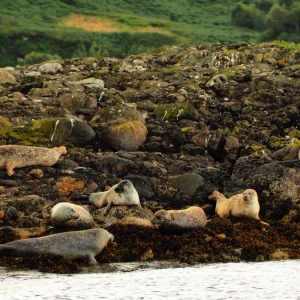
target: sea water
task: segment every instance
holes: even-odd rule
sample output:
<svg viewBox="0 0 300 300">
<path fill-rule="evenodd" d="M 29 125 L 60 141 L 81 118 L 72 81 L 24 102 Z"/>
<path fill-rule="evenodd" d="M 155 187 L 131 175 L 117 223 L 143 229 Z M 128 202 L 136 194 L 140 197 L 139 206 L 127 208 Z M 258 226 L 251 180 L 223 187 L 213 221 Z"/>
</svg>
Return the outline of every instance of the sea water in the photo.
<svg viewBox="0 0 300 300">
<path fill-rule="evenodd" d="M 261 299 L 300 299 L 300 260 L 288 260 L 279 262 L 234 263 L 200 264 L 202 265 L 158 269 L 149 267 L 145 269 L 135 269 L 125 264 L 115 272 L 88 272 L 77 274 L 62 275 L 27 271 L 10 272 L 4 269 L 0 270 L 0 291 L 1 299 L 9 300 L 14 299 L 18 300 L 25 299 L 68 299 L 72 300 L 79 299 L 169 299 Z"/>
</svg>

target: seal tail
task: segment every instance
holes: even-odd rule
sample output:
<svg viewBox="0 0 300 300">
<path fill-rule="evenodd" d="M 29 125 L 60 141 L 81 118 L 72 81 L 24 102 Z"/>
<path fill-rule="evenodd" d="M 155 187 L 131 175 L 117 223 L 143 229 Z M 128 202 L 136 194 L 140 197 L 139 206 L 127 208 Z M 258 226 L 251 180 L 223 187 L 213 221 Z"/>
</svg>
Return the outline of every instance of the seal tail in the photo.
<svg viewBox="0 0 300 300">
<path fill-rule="evenodd" d="M 90 193 L 86 193 L 82 194 L 78 194 L 72 195 L 70 199 L 72 200 L 81 201 L 89 201 Z"/>
</svg>

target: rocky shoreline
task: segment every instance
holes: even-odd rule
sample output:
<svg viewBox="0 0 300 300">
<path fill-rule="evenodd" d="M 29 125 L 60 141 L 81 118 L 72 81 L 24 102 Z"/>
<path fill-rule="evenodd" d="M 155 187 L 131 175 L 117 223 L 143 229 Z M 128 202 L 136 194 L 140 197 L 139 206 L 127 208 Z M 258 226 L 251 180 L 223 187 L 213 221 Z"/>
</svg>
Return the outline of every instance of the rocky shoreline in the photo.
<svg viewBox="0 0 300 300">
<path fill-rule="evenodd" d="M 98 225 L 105 228 L 115 235 L 115 242 L 109 244 L 96 258 L 99 263 L 162 260 L 176 260 L 184 263 L 289 259 L 299 258 L 300 225 L 299 194 L 300 163 L 299 159 L 300 141 L 299 126 L 300 92 L 300 51 L 291 45 L 280 46 L 274 43 L 252 44 L 230 44 L 196 45 L 183 48 L 170 47 L 120 60 L 113 58 L 98 60 L 91 58 L 56 61 L 31 66 L 0 69 L 0 145 L 16 144 L 49 147 L 66 145 L 68 153 L 53 167 L 36 166 L 16 169 L 12 177 L 0 169 L 0 243 L 22 238 L 41 236 L 58 232 L 49 225 L 50 210 L 57 202 L 67 201 L 82 205 L 90 211 Z M 193 205 L 203 206 L 210 221 L 205 228 L 181 234 L 164 234 L 153 228 L 117 223 L 124 217 L 131 216 L 149 219 L 157 209 L 181 209 Z M 261 206 L 260 218 L 271 225 L 265 225 L 256 220 L 233 219 L 223 220 L 214 215 L 214 203 L 207 198 L 215 189 L 229 197 L 248 188 L 256 189 Z M 105 190 L 123 179 L 131 180 L 140 195 L 142 209 L 114 207 L 108 216 L 103 217 L 103 210 L 75 200 L 78 194 Z M 63 272 L 77 272 L 82 266 L 81 262 L 70 262 L 58 257 L 53 259 L 43 256 L 35 258 L 0 258 L 0 266 Z"/>
</svg>

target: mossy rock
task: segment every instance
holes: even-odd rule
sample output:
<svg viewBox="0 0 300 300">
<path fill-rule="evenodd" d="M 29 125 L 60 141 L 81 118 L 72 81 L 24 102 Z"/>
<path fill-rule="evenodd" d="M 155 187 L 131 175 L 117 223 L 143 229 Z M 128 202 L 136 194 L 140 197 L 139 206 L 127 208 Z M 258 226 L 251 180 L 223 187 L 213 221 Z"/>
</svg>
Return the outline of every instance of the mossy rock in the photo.
<svg viewBox="0 0 300 300">
<path fill-rule="evenodd" d="M 133 122 L 128 122 L 111 128 L 108 134 L 108 141 L 110 145 L 113 149 L 117 151 L 121 150 L 126 151 L 135 151 L 145 142 L 147 135 L 147 128 L 142 122 L 138 121 L 131 121 Z"/>
<path fill-rule="evenodd" d="M 134 121 L 139 121 L 143 123 L 145 123 L 145 121 L 141 113 L 136 109 L 128 105 L 123 104 L 119 104 L 112 107 L 107 108 L 99 110 L 93 117 L 91 121 L 94 122 L 103 123 L 107 123 L 113 126 L 115 125 L 119 125 L 127 122 Z"/>
<path fill-rule="evenodd" d="M 157 118 L 158 118 L 163 121 L 174 120 L 186 119 L 197 120 L 199 116 L 198 112 L 197 111 L 194 107 L 194 106 L 189 103 L 175 103 L 171 104 L 158 104 L 154 111 L 156 114 Z"/>
<path fill-rule="evenodd" d="M 60 118 L 56 119 L 37 120 L 33 121 L 31 125 L 31 131 L 38 137 L 47 139 L 51 143 L 56 146 L 65 145 L 70 143 L 76 146 L 83 146 L 90 143 L 94 139 L 95 135 L 94 130 L 90 126 L 83 122 L 76 119 L 68 118 Z"/>
<path fill-rule="evenodd" d="M 95 97 L 93 100 L 93 98 L 86 95 L 82 93 L 72 93 L 66 94 L 68 93 L 61 95 L 58 100 L 63 108 L 70 110 L 68 111 L 76 112 L 81 109 L 95 107 L 97 106 L 97 101 Z"/>
<path fill-rule="evenodd" d="M 8 128 L 12 126 L 12 124 L 4 117 L 0 115 L 0 126 L 3 127 Z"/>
</svg>

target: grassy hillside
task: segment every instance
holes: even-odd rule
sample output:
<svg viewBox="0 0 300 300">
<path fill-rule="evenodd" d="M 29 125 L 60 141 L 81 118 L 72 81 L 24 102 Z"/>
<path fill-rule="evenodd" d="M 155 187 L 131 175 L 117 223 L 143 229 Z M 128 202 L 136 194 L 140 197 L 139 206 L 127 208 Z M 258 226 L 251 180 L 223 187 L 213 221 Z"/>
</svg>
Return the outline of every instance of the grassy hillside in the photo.
<svg viewBox="0 0 300 300">
<path fill-rule="evenodd" d="M 237 1 L 229 0 L 171 0 L 150 1 L 142 0 L 59 0 L 1 0 L 0 13 L 0 37 L 1 41 L 0 56 L 0 66 L 15 65 L 22 62 L 24 58 L 28 60 L 28 55 L 34 59 L 41 53 L 46 54 L 50 57 L 54 55 L 63 58 L 82 56 L 95 56 L 99 58 L 107 55 L 119 57 L 125 57 L 131 54 L 135 54 L 166 45 L 181 45 L 204 42 L 223 42 L 256 41 L 259 33 L 253 30 L 236 27 L 231 22 L 231 12 Z"/>
</svg>

